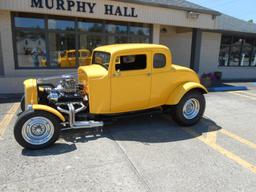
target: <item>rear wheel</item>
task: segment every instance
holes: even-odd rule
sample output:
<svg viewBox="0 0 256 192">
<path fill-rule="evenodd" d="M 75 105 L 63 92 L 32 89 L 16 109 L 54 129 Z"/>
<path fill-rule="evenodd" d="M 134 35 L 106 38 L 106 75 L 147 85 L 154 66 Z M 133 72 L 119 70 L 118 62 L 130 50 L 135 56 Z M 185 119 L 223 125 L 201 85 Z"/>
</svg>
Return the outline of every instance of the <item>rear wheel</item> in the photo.
<svg viewBox="0 0 256 192">
<path fill-rule="evenodd" d="M 21 114 L 18 118 L 14 128 L 14 135 L 16 140 L 22 147 L 30 149 L 40 149 L 45 148 L 53 144 L 59 138 L 60 128 L 60 122 L 58 118 L 51 114 L 47 112 L 41 111 L 34 111 L 30 110 L 32 111 L 26 111 Z"/>
<path fill-rule="evenodd" d="M 203 94 L 199 92 L 195 91 L 193 91 L 188 93 L 181 99 L 181 100 L 178 105 L 175 106 L 174 109 L 173 117 L 175 121 L 181 125 L 186 126 L 190 126 L 196 124 L 202 117 L 204 113 L 205 109 L 205 99 Z"/>
</svg>

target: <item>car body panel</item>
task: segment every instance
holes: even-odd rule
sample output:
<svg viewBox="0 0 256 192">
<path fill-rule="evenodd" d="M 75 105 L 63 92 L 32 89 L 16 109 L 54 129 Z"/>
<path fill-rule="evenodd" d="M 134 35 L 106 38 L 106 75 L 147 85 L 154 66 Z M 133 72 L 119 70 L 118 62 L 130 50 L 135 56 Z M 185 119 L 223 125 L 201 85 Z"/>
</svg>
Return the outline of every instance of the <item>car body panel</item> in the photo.
<svg viewBox="0 0 256 192">
<path fill-rule="evenodd" d="M 32 109 L 36 111 L 45 111 L 50 113 L 54 115 L 59 118 L 62 122 L 65 122 L 65 118 L 60 112 L 53 108 L 46 105 L 34 104 L 33 106 L 32 104 Z"/>
<path fill-rule="evenodd" d="M 148 108 L 150 98 L 151 80 L 151 67 L 150 63 L 152 63 L 151 56 L 151 52 L 147 50 L 132 50 L 128 52 L 126 51 L 119 51 L 112 56 L 116 61 L 117 57 L 128 55 L 146 55 L 148 59 L 147 60 L 147 65 L 145 69 L 141 70 L 136 70 L 116 72 L 115 67 L 118 63 L 111 63 L 111 73 L 110 71 L 111 77 L 111 113 L 117 113 L 135 110 L 140 110 Z"/>
<path fill-rule="evenodd" d="M 89 100 L 90 112 L 93 113 L 97 114 L 102 113 L 109 113 L 110 111 L 110 78 L 108 74 L 108 71 L 103 67 L 99 65 L 92 65 L 88 66 L 84 66 L 79 68 L 78 71 L 78 78 L 79 82 L 83 84 L 85 89 L 84 91 L 88 94 Z"/>
<path fill-rule="evenodd" d="M 199 83 L 197 82 L 185 82 L 176 87 L 176 88 L 170 95 L 166 102 L 167 105 L 175 105 L 179 103 L 179 102 L 185 94 L 194 89 L 200 90 L 201 92 L 205 94 L 208 93 L 207 89 Z"/>
<path fill-rule="evenodd" d="M 23 84 L 24 84 L 25 103 L 25 106 L 36 104 L 38 104 L 38 95 L 37 80 L 35 79 L 28 79 L 26 80 L 25 80 Z"/>
</svg>

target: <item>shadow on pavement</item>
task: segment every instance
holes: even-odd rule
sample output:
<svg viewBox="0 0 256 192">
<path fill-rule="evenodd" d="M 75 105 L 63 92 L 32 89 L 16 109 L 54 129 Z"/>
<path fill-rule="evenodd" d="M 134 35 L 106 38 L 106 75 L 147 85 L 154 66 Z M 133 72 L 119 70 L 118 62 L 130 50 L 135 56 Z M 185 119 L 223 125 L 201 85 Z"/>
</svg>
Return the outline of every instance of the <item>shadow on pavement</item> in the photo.
<svg viewBox="0 0 256 192">
<path fill-rule="evenodd" d="M 215 131 L 221 129 L 215 122 L 209 119 L 204 118 L 197 124 L 191 127 L 181 127 L 176 124 L 168 115 L 155 115 L 151 116 L 143 116 L 139 117 L 120 120 L 112 124 L 107 126 L 102 129 L 97 129 L 87 130 L 83 129 L 79 130 L 75 130 L 63 131 L 61 138 L 65 141 L 72 144 L 57 144 L 47 149 L 36 151 L 23 150 L 22 154 L 28 156 L 38 156 L 57 155 L 71 152 L 77 149 L 75 143 L 85 143 L 102 138 L 108 138 L 112 140 L 119 141 L 133 141 L 140 142 L 148 144 L 152 143 L 175 142 L 185 140 L 192 139 L 205 133 Z M 184 129 L 188 129 L 193 130 L 196 134 L 194 136 L 186 132 Z"/>
<path fill-rule="evenodd" d="M 33 150 L 23 149 L 22 151 L 22 155 L 27 156 L 34 156 L 32 157 L 40 156 L 44 156 L 59 155 L 71 152 L 76 150 L 77 149 L 75 144 L 70 144 L 56 143 L 56 144 L 49 148 L 41 150 Z"/>
<path fill-rule="evenodd" d="M 209 119 L 204 118 L 197 124 L 193 126 L 189 127 L 182 127 L 176 124 L 172 119 L 172 118 L 167 115 L 157 115 L 155 116 L 150 116 L 142 118 L 138 118 L 127 120 L 120 121 L 115 124 L 112 128 L 108 129 L 113 140 L 122 141 L 133 141 L 145 143 L 155 143 L 172 142 L 186 140 L 191 139 L 197 136 L 199 136 L 205 133 L 215 131 L 221 129 L 215 122 Z M 185 129 L 189 129 L 194 131 L 196 136 L 192 136 L 192 135 L 185 131 Z"/>
<path fill-rule="evenodd" d="M 88 131 L 89 130 L 71 130 L 63 134 L 62 137 L 65 141 L 73 143 L 84 143 L 104 137 L 114 140 L 121 141 L 133 141 L 147 143 L 156 143 L 169 142 L 180 141 L 194 138 L 195 137 L 183 130 L 188 129 L 192 130 L 199 136 L 205 133 L 219 130 L 222 128 L 215 123 L 215 122 L 210 119 L 204 118 L 197 124 L 193 126 L 189 127 L 182 127 L 176 124 L 169 115 L 164 115 L 160 114 L 160 115 L 147 116 L 143 116 L 134 118 L 119 120 L 112 124 L 105 127 L 101 133 L 101 129 Z"/>
<path fill-rule="evenodd" d="M 0 94 L 0 103 L 7 103 L 20 102 L 21 98 L 22 98 L 23 94 Z"/>
</svg>

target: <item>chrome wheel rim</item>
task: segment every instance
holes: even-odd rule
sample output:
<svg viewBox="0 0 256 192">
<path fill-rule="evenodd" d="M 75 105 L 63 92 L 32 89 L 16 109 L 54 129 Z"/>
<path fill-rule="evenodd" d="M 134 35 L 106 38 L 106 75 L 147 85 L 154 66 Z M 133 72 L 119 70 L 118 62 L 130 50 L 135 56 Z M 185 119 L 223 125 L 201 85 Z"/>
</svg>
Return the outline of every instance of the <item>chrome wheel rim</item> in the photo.
<svg viewBox="0 0 256 192">
<path fill-rule="evenodd" d="M 195 118 L 199 113 L 200 109 L 200 103 L 197 99 L 193 98 L 192 98 L 187 101 L 186 102 L 183 108 L 183 115 L 186 119 L 190 120 Z"/>
<path fill-rule="evenodd" d="M 22 128 L 22 136 L 26 142 L 27 142 L 33 145 L 41 145 L 46 143 L 53 137 L 54 133 L 54 127 L 52 122 L 48 119 L 44 117 L 34 117 L 26 121 Z"/>
</svg>

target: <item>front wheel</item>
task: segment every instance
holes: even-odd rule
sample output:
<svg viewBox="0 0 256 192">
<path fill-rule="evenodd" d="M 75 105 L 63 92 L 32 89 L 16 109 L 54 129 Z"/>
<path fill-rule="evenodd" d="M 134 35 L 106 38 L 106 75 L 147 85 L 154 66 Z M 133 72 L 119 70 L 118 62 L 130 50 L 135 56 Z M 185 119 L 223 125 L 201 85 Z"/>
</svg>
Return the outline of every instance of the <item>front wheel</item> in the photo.
<svg viewBox="0 0 256 192">
<path fill-rule="evenodd" d="M 194 91 L 186 94 L 181 100 L 178 105 L 175 106 L 174 109 L 173 117 L 176 122 L 181 125 L 186 126 L 190 126 L 196 124 L 202 117 L 204 113 L 205 109 L 205 98 L 203 94 L 199 92 Z"/>
<path fill-rule="evenodd" d="M 25 110 L 25 96 L 23 95 L 20 102 L 20 107 L 22 112 L 26 111 Z"/>
<path fill-rule="evenodd" d="M 40 149 L 45 148 L 53 144 L 58 139 L 60 132 L 60 124 L 61 126 L 59 119 L 53 115 L 47 112 L 41 111 L 34 111 L 30 110 L 32 111 L 26 111 L 21 114 L 18 118 L 15 125 L 14 130 L 14 136 L 16 140 L 22 147 L 30 149 Z"/>
</svg>

